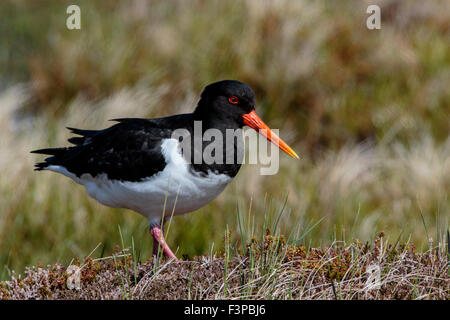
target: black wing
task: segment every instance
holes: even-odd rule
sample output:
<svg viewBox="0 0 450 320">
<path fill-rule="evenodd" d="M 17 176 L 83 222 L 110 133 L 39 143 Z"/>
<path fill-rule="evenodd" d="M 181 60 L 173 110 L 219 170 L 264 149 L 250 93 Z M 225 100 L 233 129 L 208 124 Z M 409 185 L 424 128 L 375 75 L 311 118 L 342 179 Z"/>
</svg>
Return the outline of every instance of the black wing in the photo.
<svg viewBox="0 0 450 320">
<path fill-rule="evenodd" d="M 81 136 L 69 138 L 69 142 L 75 145 L 71 147 L 43 149 L 32 151 L 32 153 L 37 153 L 51 155 L 45 162 L 37 163 L 34 170 L 43 170 L 52 165 L 62 166 L 78 177 L 85 173 L 89 173 L 93 176 L 104 173 L 111 179 L 126 181 L 140 181 L 164 169 L 166 163 L 161 151 L 162 140 L 170 137 L 172 130 L 161 124 L 162 119 L 126 119 L 116 119 L 119 123 L 103 130 L 85 130 L 69 128 L 74 134 Z"/>
</svg>

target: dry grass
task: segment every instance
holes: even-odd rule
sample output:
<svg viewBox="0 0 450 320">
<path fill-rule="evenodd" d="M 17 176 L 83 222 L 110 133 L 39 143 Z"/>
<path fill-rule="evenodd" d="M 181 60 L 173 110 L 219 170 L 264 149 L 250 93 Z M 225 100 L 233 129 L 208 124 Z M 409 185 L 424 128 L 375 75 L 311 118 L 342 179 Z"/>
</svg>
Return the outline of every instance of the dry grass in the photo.
<svg viewBox="0 0 450 320">
<path fill-rule="evenodd" d="M 321 249 L 287 245 L 282 239 L 267 235 L 260 246 L 255 240 L 247 248 L 247 254 L 231 257 L 226 253 L 222 257 L 208 256 L 197 257 L 191 261 L 174 261 L 136 263 L 128 249 L 117 253 L 112 257 L 101 259 L 86 258 L 83 263 L 74 263 L 82 267 L 80 275 L 81 285 L 79 289 L 69 289 L 67 283 L 69 275 L 66 268 L 60 264 L 27 268 L 23 277 L 13 275 L 11 280 L 0 283 L 0 299 L 339 299 L 437 299 L 448 300 L 450 296 L 449 262 L 445 248 L 440 244 L 422 253 L 417 253 L 411 244 L 386 244 L 381 234 L 372 244 L 355 242 L 349 245 L 335 243 L 329 247 Z"/>
</svg>

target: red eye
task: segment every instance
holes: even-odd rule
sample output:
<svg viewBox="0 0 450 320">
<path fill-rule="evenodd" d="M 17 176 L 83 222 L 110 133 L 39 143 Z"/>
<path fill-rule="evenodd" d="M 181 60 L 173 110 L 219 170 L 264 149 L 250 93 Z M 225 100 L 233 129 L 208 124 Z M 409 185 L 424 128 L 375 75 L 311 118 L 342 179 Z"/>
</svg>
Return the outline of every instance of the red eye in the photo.
<svg viewBox="0 0 450 320">
<path fill-rule="evenodd" d="M 239 103 L 239 99 L 235 96 L 232 96 L 228 98 L 228 101 L 233 104 L 237 104 Z"/>
</svg>

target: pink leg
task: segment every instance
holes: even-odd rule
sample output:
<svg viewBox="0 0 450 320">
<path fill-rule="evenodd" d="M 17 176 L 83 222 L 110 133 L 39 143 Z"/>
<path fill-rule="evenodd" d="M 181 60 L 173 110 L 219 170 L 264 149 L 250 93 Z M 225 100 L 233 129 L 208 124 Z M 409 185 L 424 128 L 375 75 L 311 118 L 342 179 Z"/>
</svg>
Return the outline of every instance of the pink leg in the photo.
<svg viewBox="0 0 450 320">
<path fill-rule="evenodd" d="M 177 261 L 178 260 L 167 244 L 164 238 L 163 232 L 159 226 L 155 225 L 150 227 L 150 233 L 152 236 L 154 240 L 153 247 L 153 255 L 156 255 L 158 250 L 158 243 L 159 245 L 163 249 L 163 253 L 169 258 L 173 258 Z"/>
</svg>

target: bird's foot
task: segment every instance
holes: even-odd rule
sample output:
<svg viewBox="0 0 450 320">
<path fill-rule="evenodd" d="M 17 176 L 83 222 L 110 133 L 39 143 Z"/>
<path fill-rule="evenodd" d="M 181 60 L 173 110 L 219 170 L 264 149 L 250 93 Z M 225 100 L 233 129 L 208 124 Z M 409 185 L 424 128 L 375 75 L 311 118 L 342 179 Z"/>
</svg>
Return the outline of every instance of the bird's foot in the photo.
<svg viewBox="0 0 450 320">
<path fill-rule="evenodd" d="M 159 246 L 163 251 L 163 252 L 166 256 L 175 260 L 175 261 L 179 261 L 178 260 L 170 248 L 167 244 L 164 238 L 163 232 L 159 226 L 151 226 L 150 229 L 150 233 L 152 236 L 154 240 L 153 251 L 153 255 L 157 257 Z"/>
</svg>

